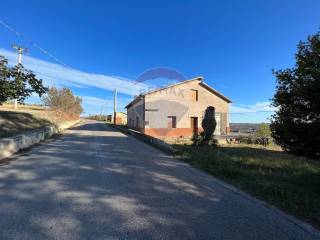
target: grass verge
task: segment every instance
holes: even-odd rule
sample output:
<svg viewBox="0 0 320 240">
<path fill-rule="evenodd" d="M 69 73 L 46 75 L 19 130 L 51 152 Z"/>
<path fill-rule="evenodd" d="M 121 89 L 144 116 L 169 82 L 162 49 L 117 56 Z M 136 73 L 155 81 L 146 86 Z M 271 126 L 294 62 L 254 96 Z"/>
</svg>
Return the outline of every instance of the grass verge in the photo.
<svg viewBox="0 0 320 240">
<path fill-rule="evenodd" d="M 22 132 L 40 128 L 47 126 L 54 125 L 68 121 L 74 120 L 76 119 L 71 118 L 68 114 L 45 108 L 40 106 L 32 105 L 19 105 L 17 109 L 14 109 L 12 105 L 4 104 L 0 106 L 0 138 L 9 137 Z"/>
<path fill-rule="evenodd" d="M 278 151 L 248 147 L 249 146 L 223 146 L 219 147 L 205 146 L 183 146 L 179 145 L 175 146 L 179 152 L 179 157 L 183 159 L 190 164 L 212 175 L 228 182 L 249 193 L 278 207 L 284 211 L 299 217 L 319 228 L 320 226 L 320 164 L 317 162 Z"/>
</svg>

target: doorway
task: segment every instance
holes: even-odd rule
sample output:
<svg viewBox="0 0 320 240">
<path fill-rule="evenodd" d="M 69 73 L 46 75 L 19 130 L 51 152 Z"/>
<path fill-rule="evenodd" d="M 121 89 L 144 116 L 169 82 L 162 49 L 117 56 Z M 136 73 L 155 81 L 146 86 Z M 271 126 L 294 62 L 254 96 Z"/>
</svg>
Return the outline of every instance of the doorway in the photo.
<svg viewBox="0 0 320 240">
<path fill-rule="evenodd" d="M 193 135 L 197 135 L 198 133 L 198 117 L 191 117 L 191 127 Z"/>
</svg>

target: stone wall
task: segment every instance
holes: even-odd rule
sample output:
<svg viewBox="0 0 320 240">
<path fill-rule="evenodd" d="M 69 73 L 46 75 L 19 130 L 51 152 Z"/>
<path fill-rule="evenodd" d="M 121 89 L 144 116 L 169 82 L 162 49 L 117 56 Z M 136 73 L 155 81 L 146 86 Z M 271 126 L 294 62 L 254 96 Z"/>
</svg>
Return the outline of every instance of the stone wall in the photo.
<svg viewBox="0 0 320 240">
<path fill-rule="evenodd" d="M 39 129 L 33 130 L 12 136 L 13 137 L 4 138 L 0 139 L 0 160 L 9 157 L 20 150 L 28 148 L 33 145 L 42 141 L 47 138 L 51 137 L 59 132 L 72 126 L 79 122 L 79 120 L 75 121 L 73 121 L 62 123 L 57 126 L 54 125 L 46 127 Z"/>
</svg>

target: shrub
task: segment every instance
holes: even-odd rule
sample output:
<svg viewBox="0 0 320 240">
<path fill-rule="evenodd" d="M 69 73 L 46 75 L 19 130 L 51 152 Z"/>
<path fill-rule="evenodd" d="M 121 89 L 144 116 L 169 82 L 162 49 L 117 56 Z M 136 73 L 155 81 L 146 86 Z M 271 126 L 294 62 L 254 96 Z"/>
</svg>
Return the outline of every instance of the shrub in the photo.
<svg viewBox="0 0 320 240">
<path fill-rule="evenodd" d="M 197 135 L 193 135 L 192 139 L 191 139 L 194 145 L 207 145 L 216 146 L 218 145 L 218 141 L 212 137 L 211 138 L 209 141 L 205 139 L 205 132 L 201 132 L 201 133 Z"/>
<path fill-rule="evenodd" d="M 45 105 L 50 107 L 52 109 L 61 111 L 75 117 L 79 117 L 83 110 L 82 105 L 81 107 L 82 99 L 79 97 L 75 96 L 71 90 L 72 89 L 64 88 L 60 89 L 53 87 L 51 88 L 50 88 L 47 94 L 43 97 L 43 101 Z"/>
<path fill-rule="evenodd" d="M 107 121 L 108 117 L 105 115 L 91 115 L 86 118 L 99 121 Z"/>
<path fill-rule="evenodd" d="M 271 133 L 270 126 L 268 124 L 264 123 L 262 123 L 257 130 L 254 137 L 255 137 L 255 143 L 258 144 L 265 145 L 263 146 L 269 145 L 271 137 Z"/>
<path fill-rule="evenodd" d="M 246 136 L 240 136 L 239 140 L 241 143 L 248 144 L 255 144 L 255 139 L 253 135 L 250 135 Z"/>
<path fill-rule="evenodd" d="M 202 121 L 202 127 L 204 131 L 204 137 L 203 135 L 204 141 L 209 142 L 212 138 L 214 131 L 216 127 L 215 112 L 215 108 L 211 106 L 210 106 L 206 109 L 203 120 Z"/>
<path fill-rule="evenodd" d="M 269 125 L 265 123 L 262 123 L 257 130 L 255 134 L 255 136 L 259 138 L 259 137 L 262 138 L 270 138 L 271 136 L 271 131 Z"/>
</svg>

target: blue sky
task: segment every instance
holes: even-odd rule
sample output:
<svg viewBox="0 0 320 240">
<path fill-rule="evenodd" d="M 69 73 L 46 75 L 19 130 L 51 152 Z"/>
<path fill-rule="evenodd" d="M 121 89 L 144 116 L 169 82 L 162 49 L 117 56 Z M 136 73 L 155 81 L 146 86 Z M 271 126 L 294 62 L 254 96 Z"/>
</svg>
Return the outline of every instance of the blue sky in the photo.
<svg viewBox="0 0 320 240">
<path fill-rule="evenodd" d="M 84 98 L 85 113 L 108 113 L 112 111 L 112 89 L 116 86 L 119 90 L 119 111 L 125 106 L 140 85 L 134 83 L 141 73 L 149 69 L 161 66 L 176 69 L 189 79 L 200 75 L 204 77 L 206 83 L 233 100 L 231 122 L 265 122 L 273 109 L 268 106 L 275 89 L 275 79 L 270 70 L 293 66 L 297 42 L 320 29 L 320 0 L 246 1 L 39 1 L 11 1 L 2 2 L 0 20 L 16 30 L 19 36 L 0 24 L 0 54 L 5 55 L 13 64 L 16 58 L 10 47 L 13 42 L 29 48 L 29 53 L 24 59 L 24 63 L 42 77 L 47 85 L 66 86 L 71 87 L 76 94 Z M 34 44 L 38 45 L 60 60 L 59 62 L 40 51 Z"/>
</svg>

